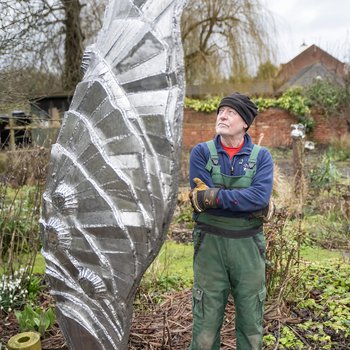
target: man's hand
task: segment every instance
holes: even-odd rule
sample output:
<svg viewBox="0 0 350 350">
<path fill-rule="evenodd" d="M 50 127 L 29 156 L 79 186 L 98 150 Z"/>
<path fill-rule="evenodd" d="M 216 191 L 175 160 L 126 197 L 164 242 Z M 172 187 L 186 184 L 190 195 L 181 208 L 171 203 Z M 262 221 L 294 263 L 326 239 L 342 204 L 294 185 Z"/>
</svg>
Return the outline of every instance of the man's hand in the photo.
<svg viewBox="0 0 350 350">
<path fill-rule="evenodd" d="M 201 191 L 209 189 L 209 187 L 200 179 L 196 177 L 196 178 L 193 179 L 193 181 L 196 185 L 196 187 L 191 191 Z"/>
<path fill-rule="evenodd" d="M 216 199 L 218 191 L 221 189 L 217 188 L 209 188 L 203 181 L 198 178 L 194 178 L 193 180 L 196 184 L 196 187 L 190 192 L 189 196 L 192 205 L 195 212 L 199 213 L 204 211 L 210 208 L 216 208 L 218 207 Z"/>
<path fill-rule="evenodd" d="M 268 205 L 265 209 L 263 213 L 264 214 L 263 217 L 264 223 L 266 223 L 270 222 L 275 212 L 275 205 L 271 198 L 270 201 Z"/>
<path fill-rule="evenodd" d="M 272 200 L 270 198 L 270 201 L 267 207 L 261 210 L 251 213 L 251 217 L 254 218 L 262 218 L 264 222 L 264 223 L 268 223 L 272 218 L 274 214 L 275 210 L 275 206 Z"/>
</svg>

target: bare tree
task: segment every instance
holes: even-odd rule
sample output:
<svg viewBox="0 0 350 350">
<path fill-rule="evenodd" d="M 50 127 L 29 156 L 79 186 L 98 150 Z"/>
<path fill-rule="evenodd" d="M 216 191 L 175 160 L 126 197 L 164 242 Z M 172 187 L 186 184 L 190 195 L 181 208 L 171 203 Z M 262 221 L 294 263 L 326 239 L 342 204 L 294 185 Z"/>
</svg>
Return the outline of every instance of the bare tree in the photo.
<svg viewBox="0 0 350 350">
<path fill-rule="evenodd" d="M 98 31 L 101 25 L 101 17 L 106 1 L 90 0 L 1 0 L 0 5 L 1 16 L 0 21 L 0 85 L 18 89 L 12 98 L 38 93 L 39 89 L 52 89 L 45 92 L 51 93 L 53 88 L 63 90 L 71 93 L 80 79 L 80 66 L 84 47 Z M 23 80 L 32 79 L 35 71 L 39 73 L 35 83 L 17 85 L 19 73 Z M 0 97 L 0 101 L 6 99 L 9 90 L 4 90 Z M 45 72 L 48 80 L 54 79 L 57 81 L 48 84 L 43 81 Z M 12 74 L 11 84 L 7 84 L 9 78 Z M 29 85 L 32 91 L 25 90 Z"/>
<path fill-rule="evenodd" d="M 0 20 L 0 79 L 7 81 L 10 72 L 20 71 L 24 80 L 24 72 L 30 71 L 32 77 L 35 70 L 40 71 L 40 79 L 36 79 L 37 88 L 32 82 L 18 87 L 31 86 L 34 93 L 43 88 L 57 86 L 57 82 L 53 84 L 43 84 L 43 72 L 48 73 L 48 79 L 61 79 L 61 91 L 72 91 L 80 79 L 80 67 L 82 54 L 85 46 L 93 42 L 101 26 L 104 10 L 107 0 L 1 0 L 0 5 L 1 16 Z M 239 82 L 249 76 L 252 66 L 258 67 L 262 63 L 271 60 L 272 46 L 270 36 L 273 32 L 273 21 L 259 0 L 189 0 L 182 19 L 182 33 L 184 47 L 187 82 L 203 84 L 229 78 Z M 1 72 L 7 72 L 6 78 Z"/>
<path fill-rule="evenodd" d="M 81 27 L 80 13 L 82 6 L 79 0 L 62 0 L 65 15 L 64 19 L 65 31 L 65 49 L 64 80 L 63 78 L 64 85 L 64 89 L 69 91 L 74 89 L 76 85 L 81 79 L 80 70 L 80 66 L 83 53 L 83 41 L 84 39 Z"/>
<path fill-rule="evenodd" d="M 182 19 L 182 35 L 184 47 L 186 67 L 186 75 L 188 83 L 202 83 L 211 82 L 230 77 L 236 80 L 241 80 L 248 75 L 252 65 L 257 66 L 262 62 L 266 62 L 271 58 L 273 46 L 270 39 L 274 27 L 272 18 L 264 8 L 259 0 L 189 0 Z"/>
</svg>

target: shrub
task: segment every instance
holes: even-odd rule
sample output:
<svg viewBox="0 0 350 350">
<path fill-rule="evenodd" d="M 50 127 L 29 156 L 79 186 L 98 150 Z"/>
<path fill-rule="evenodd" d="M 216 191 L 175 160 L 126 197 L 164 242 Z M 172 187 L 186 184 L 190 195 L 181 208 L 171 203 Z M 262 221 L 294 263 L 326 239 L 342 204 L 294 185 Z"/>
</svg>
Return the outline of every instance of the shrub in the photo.
<svg viewBox="0 0 350 350">
<path fill-rule="evenodd" d="M 304 93 L 308 105 L 311 106 L 323 109 L 327 115 L 337 114 L 345 105 L 346 100 L 346 96 L 345 89 L 341 86 L 328 80 L 316 79 L 311 85 L 305 89 Z"/>
</svg>

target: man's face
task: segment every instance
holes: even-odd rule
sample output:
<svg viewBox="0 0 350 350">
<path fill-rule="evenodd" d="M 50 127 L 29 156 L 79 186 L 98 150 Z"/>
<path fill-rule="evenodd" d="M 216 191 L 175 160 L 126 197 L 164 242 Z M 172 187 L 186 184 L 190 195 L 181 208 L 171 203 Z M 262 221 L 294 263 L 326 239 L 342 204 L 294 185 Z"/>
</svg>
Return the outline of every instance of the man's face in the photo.
<svg viewBox="0 0 350 350">
<path fill-rule="evenodd" d="M 235 136 L 242 133 L 243 129 L 248 127 L 246 123 L 240 115 L 233 108 L 226 106 L 222 106 L 219 110 L 217 115 L 216 126 L 216 134 L 223 136 Z"/>
</svg>

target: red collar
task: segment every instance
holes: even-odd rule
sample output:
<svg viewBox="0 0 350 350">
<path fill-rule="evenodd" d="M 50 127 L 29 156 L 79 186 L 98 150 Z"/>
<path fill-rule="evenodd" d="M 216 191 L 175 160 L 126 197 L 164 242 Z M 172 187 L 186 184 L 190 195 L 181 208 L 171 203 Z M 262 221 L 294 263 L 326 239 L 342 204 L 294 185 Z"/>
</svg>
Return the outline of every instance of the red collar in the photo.
<svg viewBox="0 0 350 350">
<path fill-rule="evenodd" d="M 223 144 L 220 139 L 222 148 L 227 152 L 230 158 L 231 159 L 232 159 L 234 155 L 238 153 L 242 148 L 244 144 L 244 139 L 243 139 L 241 144 L 237 147 L 228 147 Z"/>
</svg>

